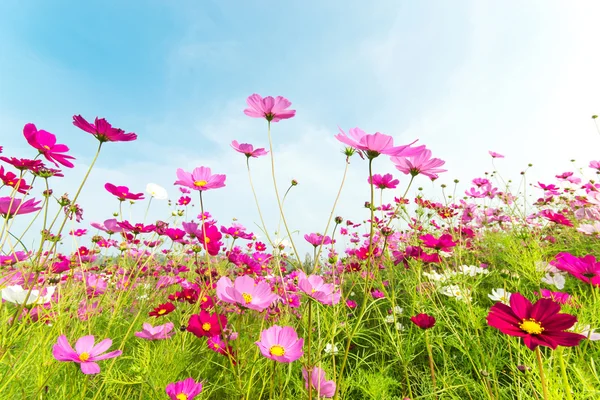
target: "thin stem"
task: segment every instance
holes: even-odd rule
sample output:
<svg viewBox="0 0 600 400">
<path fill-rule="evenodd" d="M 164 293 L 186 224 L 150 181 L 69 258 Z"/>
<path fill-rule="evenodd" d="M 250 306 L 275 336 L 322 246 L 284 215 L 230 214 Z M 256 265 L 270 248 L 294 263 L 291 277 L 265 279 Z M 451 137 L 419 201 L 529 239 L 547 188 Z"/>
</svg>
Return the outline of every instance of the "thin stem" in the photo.
<svg viewBox="0 0 600 400">
<path fill-rule="evenodd" d="M 312 383 L 311 376 L 312 372 L 311 357 L 311 344 L 312 322 L 312 302 L 310 299 L 308 302 L 308 323 L 307 346 L 307 368 L 306 366 L 307 371 L 308 391 L 308 400 L 312 400 Z"/>
<path fill-rule="evenodd" d="M 248 156 L 246 160 L 249 182 L 250 182 L 250 186 L 252 191 L 259 215 L 262 227 L 265 234 L 268 240 L 272 247 L 275 247 L 275 245 L 272 241 L 270 237 L 265 223 L 263 217 L 259 204 L 259 203 L 253 183 L 249 164 L 249 158 Z"/>
<path fill-rule="evenodd" d="M 427 330 L 425 330 L 425 338 L 428 354 L 430 371 L 431 375 L 433 388 L 434 396 L 437 400 L 436 388 L 436 384 L 435 371 L 433 357 L 432 353 L 432 349 L 429 338 L 429 334 Z"/>
<path fill-rule="evenodd" d="M 571 388 L 570 387 L 566 370 L 564 358 L 564 348 L 561 348 L 560 352 L 558 356 L 561 372 L 562 378 L 567 400 L 572 400 Z"/>
<path fill-rule="evenodd" d="M 537 346 L 535 352 L 536 352 L 538 367 L 539 369 L 540 379 L 543 391 L 543 396 L 544 400 L 549 400 L 550 398 L 548 394 L 547 384 L 546 379 L 544 374 L 542 357 L 539 346 Z"/>
</svg>

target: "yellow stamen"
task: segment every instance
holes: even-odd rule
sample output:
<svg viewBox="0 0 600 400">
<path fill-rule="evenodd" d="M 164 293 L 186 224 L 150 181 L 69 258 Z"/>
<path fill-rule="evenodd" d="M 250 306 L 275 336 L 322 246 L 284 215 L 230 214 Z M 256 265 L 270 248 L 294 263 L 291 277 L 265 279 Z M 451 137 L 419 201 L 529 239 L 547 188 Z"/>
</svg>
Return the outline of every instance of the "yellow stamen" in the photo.
<svg viewBox="0 0 600 400">
<path fill-rule="evenodd" d="M 536 335 L 540 334 L 545 330 L 538 321 L 537 321 L 533 319 L 525 319 L 519 326 L 522 330 L 530 334 L 532 334 Z"/>
<path fill-rule="evenodd" d="M 157 313 L 160 315 L 162 315 L 166 313 L 166 310 L 164 309 L 160 309 Z"/>
<path fill-rule="evenodd" d="M 199 180 L 201 181 L 196 181 L 194 182 L 194 186 L 199 187 L 203 187 L 207 185 L 207 181 L 203 180 Z"/>
<path fill-rule="evenodd" d="M 176 399 L 179 400 L 188 400 L 188 396 L 186 394 L 182 393 L 181 393 L 177 395 L 176 394 Z"/>
<path fill-rule="evenodd" d="M 85 352 L 82 352 L 79 356 L 80 361 L 85 362 L 90 358 L 90 357 L 89 353 Z"/>
<path fill-rule="evenodd" d="M 202 327 L 203 330 L 208 332 L 211 328 L 211 324 L 209 323 L 204 323 L 203 322 Z"/>
<path fill-rule="evenodd" d="M 250 294 L 246 293 L 242 293 L 242 297 L 243 297 L 246 304 L 247 304 L 251 303 L 253 298 L 252 297 Z"/>
<path fill-rule="evenodd" d="M 282 356 L 285 354 L 285 350 L 282 346 L 278 345 L 275 345 L 271 347 L 269 351 L 271 355 L 276 356 Z"/>
</svg>

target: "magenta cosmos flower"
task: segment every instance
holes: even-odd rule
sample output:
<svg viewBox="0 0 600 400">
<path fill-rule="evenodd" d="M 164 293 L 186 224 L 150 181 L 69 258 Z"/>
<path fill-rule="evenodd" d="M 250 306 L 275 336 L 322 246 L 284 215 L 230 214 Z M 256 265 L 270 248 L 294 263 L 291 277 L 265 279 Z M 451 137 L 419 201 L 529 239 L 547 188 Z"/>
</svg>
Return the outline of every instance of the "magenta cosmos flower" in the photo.
<svg viewBox="0 0 600 400">
<path fill-rule="evenodd" d="M 155 340 L 168 339 L 175 333 L 171 331 L 175 328 L 173 323 L 170 322 L 163 325 L 155 326 L 155 327 L 148 323 L 143 323 L 143 327 L 142 331 L 133 333 L 135 336 L 144 339 L 151 340 Z"/>
<path fill-rule="evenodd" d="M 244 154 L 249 158 L 252 157 L 256 158 L 262 156 L 269 154 L 264 148 L 260 148 L 254 149 L 252 144 L 243 143 L 239 144 L 236 140 L 232 140 L 231 147 L 237 151 Z"/>
<path fill-rule="evenodd" d="M 409 147 L 416 142 L 416 140 L 408 145 L 398 146 L 394 146 L 393 137 L 377 132 L 374 134 L 367 134 L 359 128 L 353 128 L 349 130 L 349 136 L 339 127 L 340 133 L 334 137 L 341 142 L 351 147 L 362 151 L 366 154 L 367 158 L 372 159 L 382 154 L 393 156 L 408 156 L 417 155 L 426 148 L 425 146 L 413 147 Z"/>
<path fill-rule="evenodd" d="M 302 270 L 298 275 L 298 288 L 310 297 L 326 305 L 333 305 L 339 303 L 341 296 L 341 290 L 335 290 L 335 285 L 325 283 L 323 278 L 318 275 L 313 275 L 307 276 Z"/>
<path fill-rule="evenodd" d="M 243 111 L 248 116 L 255 118 L 264 118 L 270 122 L 277 122 L 283 119 L 288 119 L 294 117 L 296 112 L 295 110 L 288 110 L 287 108 L 291 106 L 291 102 L 282 96 L 278 96 L 274 98 L 271 95 L 264 98 L 256 93 L 247 98 L 247 103 L 249 107 Z"/>
<path fill-rule="evenodd" d="M 371 184 L 380 189 L 395 189 L 399 183 L 399 179 L 394 179 L 392 175 L 388 173 L 384 175 L 376 174 L 371 177 L 368 177 L 368 183 Z"/>
<path fill-rule="evenodd" d="M 420 313 L 410 318 L 411 321 L 420 328 L 423 329 L 427 329 L 432 328 L 435 324 L 436 320 L 435 317 L 429 315 L 424 313 Z"/>
<path fill-rule="evenodd" d="M 437 158 L 431 158 L 432 153 L 429 149 L 425 149 L 419 154 L 408 157 L 392 157 L 391 160 L 395 165 L 396 169 L 407 175 L 409 174 L 414 177 L 420 174 L 424 175 L 432 179 L 437 179 L 439 173 L 446 172 L 447 170 L 439 168 L 445 164 L 445 161 Z"/>
<path fill-rule="evenodd" d="M 304 237 L 307 242 L 311 244 L 315 247 L 323 245 L 328 245 L 332 243 L 332 239 L 328 236 L 324 236 L 319 233 L 312 233 L 310 234 L 305 234 Z"/>
<path fill-rule="evenodd" d="M 166 386 L 166 392 L 171 400 L 190 400 L 194 399 L 197 395 L 201 393 L 203 388 L 201 382 L 197 382 L 191 377 L 181 381 L 171 383 Z"/>
<path fill-rule="evenodd" d="M 500 302 L 492 306 L 487 317 L 488 325 L 497 328 L 503 333 L 513 336 L 522 337 L 524 343 L 530 350 L 534 350 L 538 346 L 545 346 L 554 349 L 559 345 L 568 347 L 577 346 L 586 336 L 566 331 L 577 322 L 577 317 L 569 314 L 560 314 L 560 305 L 549 299 L 540 299 L 533 306 L 530 301 L 519 293 L 513 293 L 510 298 L 510 307 Z"/>
<path fill-rule="evenodd" d="M 584 282 L 600 288 L 600 264 L 593 255 L 587 255 L 584 257 L 576 257 L 566 252 L 562 252 L 557 254 L 554 260 L 550 262 L 550 264 L 563 271 L 567 272 L 576 278 Z"/>
<path fill-rule="evenodd" d="M 196 167 L 191 173 L 187 172 L 182 169 L 177 169 L 177 174 L 178 180 L 173 184 L 188 187 L 194 190 L 198 190 L 202 191 L 224 187 L 225 183 L 226 175 L 220 174 L 211 175 L 211 169 L 207 167 Z"/>
<path fill-rule="evenodd" d="M 116 357 L 122 354 L 122 350 L 117 350 L 103 354 L 112 344 L 112 339 L 105 339 L 94 346 L 95 340 L 93 335 L 84 336 L 77 340 L 75 344 L 75 351 L 70 345 L 65 335 L 60 335 L 57 342 L 53 347 L 52 354 L 57 361 L 75 362 L 80 364 L 81 370 L 84 374 L 96 374 L 100 372 L 100 368 L 96 362 L 102 360 Z"/>
<path fill-rule="evenodd" d="M 263 356 L 276 361 L 288 363 L 292 362 L 300 358 L 303 354 L 302 348 L 304 343 L 304 339 L 299 339 L 297 334 L 293 328 L 288 326 L 282 327 L 275 325 L 261 332 L 261 340 L 256 342 Z"/>
<path fill-rule="evenodd" d="M 308 389 L 310 383 L 316 391 L 319 398 L 330 398 L 334 396 L 336 389 L 336 383 L 332 380 L 326 380 L 326 375 L 324 370 L 320 368 L 315 366 L 311 372 L 311 378 L 309 384 L 308 372 L 303 366 L 302 370 L 302 374 L 305 381 L 305 388 Z"/>
<path fill-rule="evenodd" d="M 135 201 L 136 200 L 140 200 L 144 199 L 144 193 L 131 193 L 128 187 L 124 186 L 116 186 L 110 183 L 106 183 L 104 187 L 109 192 L 117 197 L 120 201 L 131 200 Z"/>
<path fill-rule="evenodd" d="M 24 202 L 20 199 L 9 197 L 0 197 L 0 214 L 4 218 L 10 218 L 15 215 L 32 213 L 41 209 L 41 207 L 37 207 L 41 201 L 37 201 L 34 199 L 30 199 Z"/>
<path fill-rule="evenodd" d="M 80 115 L 73 116 L 73 125 L 95 136 L 101 143 L 106 142 L 119 142 L 132 141 L 137 139 L 137 135 L 134 133 L 127 133 L 123 130 L 118 128 L 113 128 L 111 124 L 106 121 L 106 119 L 96 117 L 94 124 L 91 124 Z"/>
<path fill-rule="evenodd" d="M 234 283 L 227 277 L 222 277 L 218 280 L 216 289 L 217 297 L 221 300 L 225 302 L 238 305 L 261 312 L 268 307 L 277 299 L 277 295 L 273 293 L 269 284 L 265 282 L 256 283 L 251 277 L 245 275 L 236 278 Z"/>
<path fill-rule="evenodd" d="M 74 157 L 60 153 L 65 153 L 69 151 L 69 147 L 63 144 L 57 144 L 55 135 L 44 130 L 38 130 L 34 124 L 28 122 L 23 129 L 23 133 L 28 143 L 42 154 L 49 161 L 59 167 L 59 163 L 68 168 L 72 168 L 75 166 L 69 160 L 75 159 Z"/>
</svg>

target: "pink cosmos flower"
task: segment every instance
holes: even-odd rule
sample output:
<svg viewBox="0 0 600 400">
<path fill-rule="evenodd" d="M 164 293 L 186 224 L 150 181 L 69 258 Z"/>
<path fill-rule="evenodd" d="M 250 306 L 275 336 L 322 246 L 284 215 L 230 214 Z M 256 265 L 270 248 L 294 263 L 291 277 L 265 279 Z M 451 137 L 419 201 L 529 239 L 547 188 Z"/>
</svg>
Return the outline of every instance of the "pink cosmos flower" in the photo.
<svg viewBox="0 0 600 400">
<path fill-rule="evenodd" d="M 75 362 L 80 364 L 81 370 L 84 374 L 96 374 L 100 372 L 100 368 L 96 362 L 102 360 L 116 357 L 121 355 L 123 351 L 117 350 L 103 354 L 112 344 L 112 339 L 105 339 L 94 346 L 95 340 L 93 335 L 84 336 L 77 340 L 75 344 L 75 350 L 71 347 L 65 335 L 60 335 L 57 342 L 53 347 L 52 354 L 56 360 L 67 362 Z"/>
<path fill-rule="evenodd" d="M 251 277 L 245 275 L 236 278 L 234 283 L 227 277 L 223 276 L 218 280 L 216 289 L 217 297 L 221 300 L 225 302 L 238 305 L 261 312 L 270 306 L 277 299 L 277 295 L 273 293 L 269 284 L 265 282 L 256 283 Z"/>
<path fill-rule="evenodd" d="M 573 223 L 566 217 L 563 214 L 554 212 L 550 209 L 546 209 L 539 212 L 539 215 L 543 217 L 548 220 L 558 224 L 570 227 L 574 226 L 573 225 Z"/>
<path fill-rule="evenodd" d="M 334 396 L 336 389 L 336 383 L 332 380 L 326 380 L 326 375 L 324 370 L 320 368 L 315 366 L 311 372 L 310 383 L 317 393 L 317 398 L 330 398 Z M 308 390 L 309 385 L 308 372 L 303 366 L 302 372 L 305 382 L 305 388 Z"/>
<path fill-rule="evenodd" d="M 286 326 L 283 327 L 275 325 L 261 332 L 261 341 L 255 342 L 263 355 L 268 358 L 279 362 L 290 363 L 300 358 L 303 354 L 302 348 L 304 343 L 304 339 L 298 337 L 297 333 L 292 327 Z"/>
<path fill-rule="evenodd" d="M 560 270 L 568 272 L 576 278 L 582 281 L 590 284 L 594 286 L 600 287 L 600 262 L 597 262 L 595 257 L 591 254 L 584 257 L 576 257 L 566 252 L 562 252 L 557 254 L 554 260 L 549 263 Z"/>
<path fill-rule="evenodd" d="M 333 305 L 339 303 L 341 296 L 341 291 L 335 289 L 335 285 L 331 284 L 326 284 L 321 276 L 317 275 L 313 275 L 307 276 L 302 270 L 298 275 L 298 288 L 312 298 L 326 305 Z"/>
<path fill-rule="evenodd" d="M 510 298 L 510 307 L 498 301 L 491 309 L 487 317 L 488 325 L 497 328 L 502 332 L 511 336 L 522 337 L 524 343 L 530 350 L 534 350 L 538 346 L 544 346 L 556 349 L 559 345 L 568 347 L 577 346 L 586 336 L 566 331 L 577 322 L 577 317 L 569 314 L 561 314 L 559 304 L 549 299 L 540 299 L 533 306 L 530 301 L 519 293 L 513 293 Z"/>
<path fill-rule="evenodd" d="M 203 336 L 212 337 L 220 334 L 227 324 L 227 316 L 216 313 L 211 314 L 205 310 L 201 310 L 199 314 L 195 314 L 191 316 L 188 322 L 187 330 L 200 338 Z"/>
<path fill-rule="evenodd" d="M 376 174 L 371 177 L 368 177 L 368 183 L 371 184 L 380 189 L 395 189 L 399 183 L 399 179 L 393 179 L 392 175 L 388 173 L 384 175 Z"/>
<path fill-rule="evenodd" d="M 420 328 L 423 329 L 427 329 L 432 328 L 435 324 L 436 320 L 435 317 L 429 315 L 424 313 L 420 313 L 410 318 L 412 322 Z"/>
<path fill-rule="evenodd" d="M 328 245 L 332 243 L 332 239 L 328 236 L 324 236 L 318 233 L 312 233 L 310 234 L 305 234 L 304 236 L 305 240 L 311 244 L 315 247 L 323 245 Z"/>
<path fill-rule="evenodd" d="M 254 149 L 253 145 L 244 143 L 240 144 L 235 140 L 233 140 L 230 146 L 237 151 L 244 154 L 249 158 L 252 157 L 256 158 L 262 156 L 269 154 L 264 148 L 260 148 Z"/>
<path fill-rule="evenodd" d="M 219 230 L 215 225 L 205 222 L 202 227 L 199 228 L 197 232 L 198 236 L 198 239 L 200 243 L 210 255 L 214 256 L 218 254 L 219 251 L 222 244 L 220 241 L 222 235 Z"/>
<path fill-rule="evenodd" d="M 165 324 L 153 327 L 150 323 L 143 323 L 143 327 L 142 331 L 133 333 L 135 336 L 141 338 L 149 340 L 156 340 L 167 339 L 171 337 L 174 333 L 173 331 L 174 324 L 170 322 Z"/>
<path fill-rule="evenodd" d="M 30 199 L 22 203 L 22 199 L 9 197 L 0 197 L 0 214 L 4 218 L 11 218 L 15 215 L 26 214 L 31 213 L 37 211 L 42 208 L 38 206 L 41 201 L 37 201 L 34 199 Z"/>
<path fill-rule="evenodd" d="M 334 137 L 341 142 L 351 147 L 362 151 L 366 154 L 367 158 L 372 159 L 382 154 L 393 156 L 415 156 L 421 153 L 425 148 L 425 146 L 413 147 L 409 147 L 416 142 L 416 140 L 408 145 L 398 146 L 394 147 L 393 137 L 377 132 L 374 134 L 367 134 L 359 128 L 353 128 L 349 130 L 349 136 L 339 127 L 340 133 Z"/>
<path fill-rule="evenodd" d="M 400 157 L 392 157 L 391 160 L 395 165 L 396 169 L 408 175 L 409 174 L 414 177 L 420 174 L 424 175 L 432 179 L 437 179 L 439 173 L 446 172 L 447 170 L 439 168 L 445 164 L 445 161 L 437 158 L 431 158 L 432 152 L 428 149 L 424 149 L 418 154 L 408 157 L 404 156 Z"/>
<path fill-rule="evenodd" d="M 435 249 L 441 251 L 446 251 L 446 252 L 450 251 L 452 247 L 456 246 L 456 244 L 452 239 L 452 235 L 448 234 L 444 234 L 437 238 L 430 234 L 426 234 L 419 237 L 419 239 L 423 241 L 424 246 Z"/>
<path fill-rule="evenodd" d="M 504 156 L 500 154 L 493 151 L 489 151 L 490 156 L 493 158 L 504 158 Z"/>
<path fill-rule="evenodd" d="M 247 103 L 249 107 L 243 111 L 248 116 L 255 118 L 264 118 L 270 122 L 277 122 L 283 119 L 288 119 L 294 117 L 296 112 L 295 110 L 288 110 L 287 108 L 291 106 L 291 102 L 282 96 L 278 96 L 275 98 L 268 96 L 264 98 L 256 93 L 247 98 Z"/>
<path fill-rule="evenodd" d="M 170 383 L 166 386 L 166 392 L 171 400 L 193 400 L 196 396 L 202 392 L 202 382 L 197 382 L 191 377 L 181 381 Z"/>
<path fill-rule="evenodd" d="M 600 161 L 590 161 L 589 167 L 596 170 L 600 171 Z"/>
<path fill-rule="evenodd" d="M 220 174 L 211 175 L 211 169 L 207 167 L 197 167 L 191 173 L 187 172 L 182 169 L 177 169 L 177 175 L 178 179 L 174 184 L 188 187 L 194 190 L 198 190 L 202 191 L 224 187 L 225 183 L 226 175 Z"/>
<path fill-rule="evenodd" d="M 135 201 L 136 200 L 140 200 L 144 199 L 144 193 L 131 193 L 128 187 L 124 186 L 116 186 L 110 183 L 106 183 L 104 187 L 110 193 L 116 196 L 120 201 L 131 200 Z"/>
<path fill-rule="evenodd" d="M 111 142 L 132 141 L 137 139 L 137 135 L 134 133 L 127 133 L 123 130 L 118 128 L 113 128 L 111 124 L 106 121 L 106 119 L 96 117 L 94 124 L 91 124 L 80 115 L 73 116 L 73 125 L 93 135 L 101 142 Z"/>
<path fill-rule="evenodd" d="M 27 191 L 31 189 L 31 186 L 27 185 L 24 178 L 20 178 L 14 173 L 10 171 L 5 171 L 3 166 L 0 166 L 0 180 L 3 184 L 14 188 L 19 193 L 23 194 L 27 193 Z"/>
<path fill-rule="evenodd" d="M 55 135 L 44 130 L 38 130 L 34 124 L 28 122 L 23 129 L 23 133 L 28 143 L 42 154 L 49 161 L 58 167 L 59 167 L 59 163 L 68 168 L 72 168 L 75 166 L 68 160 L 76 158 L 65 154 L 61 154 L 69 151 L 69 147 L 63 144 L 57 144 Z"/>
</svg>

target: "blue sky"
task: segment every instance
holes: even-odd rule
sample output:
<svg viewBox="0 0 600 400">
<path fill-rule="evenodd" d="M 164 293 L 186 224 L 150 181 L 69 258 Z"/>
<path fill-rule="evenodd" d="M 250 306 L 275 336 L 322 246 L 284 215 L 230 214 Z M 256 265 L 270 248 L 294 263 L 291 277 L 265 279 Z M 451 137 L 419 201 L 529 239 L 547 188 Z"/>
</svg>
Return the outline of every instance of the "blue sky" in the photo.
<svg viewBox="0 0 600 400">
<path fill-rule="evenodd" d="M 400 144 L 418 139 L 446 162 L 449 170 L 438 182 L 450 184 L 456 178 L 467 181 L 492 169 L 487 151 L 492 149 L 508 157 L 497 164 L 506 177 L 519 178 L 518 174 L 530 161 L 541 180 L 572 168 L 568 160 L 576 158 L 581 166 L 598 157 L 599 137 L 589 117 L 600 111 L 600 60 L 596 50 L 600 29 L 594 18 L 600 9 L 597 2 L 579 2 L 575 5 L 557 1 L 377 1 L 308 1 L 304 2 L 240 1 L 4 1 L 0 3 L 0 141 L 8 154 L 30 155 L 20 132 L 27 121 L 56 134 L 61 142 L 70 146 L 79 163 L 56 188 L 70 193 L 88 165 L 96 144 L 93 139 L 70 124 L 73 113 L 91 119 L 98 115 L 140 136 L 135 143 L 107 144 L 82 199 L 87 223 L 110 217 L 112 200 L 102 186 L 108 181 L 142 191 L 148 181 L 164 185 L 174 199 L 175 169 L 205 165 L 228 175 L 227 188 L 207 194 L 208 207 L 224 225 L 234 216 L 251 227 L 257 219 L 241 158 L 228 147 L 232 139 L 266 147 L 266 124 L 242 115 L 248 94 L 283 95 L 291 100 L 298 117 L 274 125 L 275 149 L 280 187 L 294 177 L 301 182 L 287 202 L 292 226 L 303 233 L 323 230 L 344 167 L 334 136 L 338 125 L 345 129 L 356 126 L 393 135 Z M 361 207 L 367 195 L 366 164 L 353 160 L 339 215 L 359 219 L 365 216 Z M 270 211 L 269 227 L 277 223 L 266 158 L 252 164 L 263 207 Z M 391 162 L 378 158 L 377 173 L 394 172 Z M 167 207 L 153 206 L 152 217 L 163 217 Z M 138 206 L 132 218 L 141 218 L 145 206 Z M 418 184 L 439 195 L 425 179 Z"/>
</svg>

